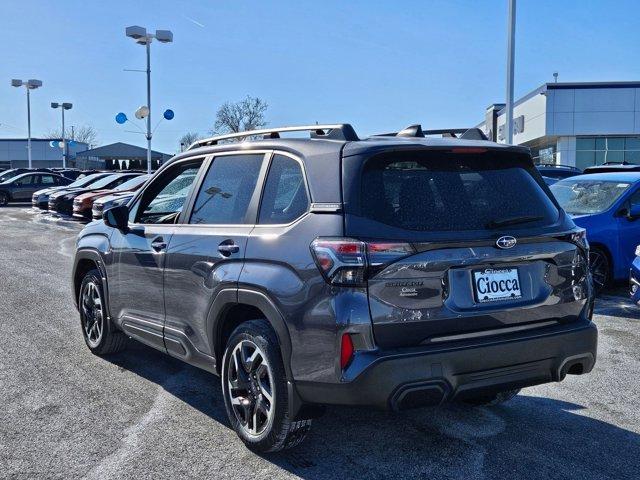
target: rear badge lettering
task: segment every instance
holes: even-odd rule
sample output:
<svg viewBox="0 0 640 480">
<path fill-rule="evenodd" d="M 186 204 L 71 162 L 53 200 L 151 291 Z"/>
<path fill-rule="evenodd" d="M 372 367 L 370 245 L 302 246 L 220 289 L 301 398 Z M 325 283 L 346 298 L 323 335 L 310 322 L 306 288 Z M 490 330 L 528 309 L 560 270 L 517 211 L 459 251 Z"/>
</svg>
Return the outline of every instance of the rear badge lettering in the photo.
<svg viewBox="0 0 640 480">
<path fill-rule="evenodd" d="M 385 283 L 385 287 L 390 288 L 400 288 L 399 296 L 404 297 L 414 297 L 418 296 L 418 289 L 415 287 L 422 287 L 425 283 L 422 281 L 396 281 L 394 282 L 389 282 Z"/>
<path fill-rule="evenodd" d="M 418 295 L 417 289 L 416 288 L 408 287 L 402 287 L 400 294 L 401 297 L 413 297 Z"/>
</svg>

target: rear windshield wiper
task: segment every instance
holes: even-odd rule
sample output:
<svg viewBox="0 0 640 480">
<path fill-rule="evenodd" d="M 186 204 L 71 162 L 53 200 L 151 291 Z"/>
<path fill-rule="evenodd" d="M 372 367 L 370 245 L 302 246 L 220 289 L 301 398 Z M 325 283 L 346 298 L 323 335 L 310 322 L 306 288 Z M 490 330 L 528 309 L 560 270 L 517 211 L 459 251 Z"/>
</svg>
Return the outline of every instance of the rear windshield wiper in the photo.
<svg viewBox="0 0 640 480">
<path fill-rule="evenodd" d="M 492 229 L 519 224 L 533 222 L 538 221 L 543 219 L 545 217 L 539 216 L 520 216 L 516 217 L 511 217 L 493 220 L 486 224 L 486 228 Z"/>
</svg>

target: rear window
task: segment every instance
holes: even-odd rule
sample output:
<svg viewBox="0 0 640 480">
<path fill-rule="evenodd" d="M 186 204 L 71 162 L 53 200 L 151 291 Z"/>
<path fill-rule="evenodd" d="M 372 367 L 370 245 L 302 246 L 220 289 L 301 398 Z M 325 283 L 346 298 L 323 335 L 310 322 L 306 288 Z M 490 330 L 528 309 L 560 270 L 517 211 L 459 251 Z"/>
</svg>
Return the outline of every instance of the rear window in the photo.
<svg viewBox="0 0 640 480">
<path fill-rule="evenodd" d="M 386 154 L 374 157 L 367 161 L 363 170 L 360 188 L 360 208 L 361 216 L 399 229 L 422 232 L 442 232 L 497 229 L 504 226 L 510 229 L 525 228 L 551 224 L 558 219 L 558 209 L 534 177 L 535 169 L 525 161 L 499 153 L 459 153 L 431 152 Z"/>
</svg>

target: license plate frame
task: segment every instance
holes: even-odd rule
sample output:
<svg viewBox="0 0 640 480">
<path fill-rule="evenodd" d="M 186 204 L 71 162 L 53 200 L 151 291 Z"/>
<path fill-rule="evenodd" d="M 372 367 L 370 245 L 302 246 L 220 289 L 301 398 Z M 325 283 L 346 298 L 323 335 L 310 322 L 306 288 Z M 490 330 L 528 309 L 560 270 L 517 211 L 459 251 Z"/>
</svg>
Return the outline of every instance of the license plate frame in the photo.
<svg viewBox="0 0 640 480">
<path fill-rule="evenodd" d="M 516 267 L 503 267 L 499 268 L 491 267 L 481 269 L 473 270 L 472 275 L 473 290 L 475 303 L 481 305 L 512 300 L 516 300 L 522 298 L 522 287 L 520 280 L 519 269 Z"/>
</svg>

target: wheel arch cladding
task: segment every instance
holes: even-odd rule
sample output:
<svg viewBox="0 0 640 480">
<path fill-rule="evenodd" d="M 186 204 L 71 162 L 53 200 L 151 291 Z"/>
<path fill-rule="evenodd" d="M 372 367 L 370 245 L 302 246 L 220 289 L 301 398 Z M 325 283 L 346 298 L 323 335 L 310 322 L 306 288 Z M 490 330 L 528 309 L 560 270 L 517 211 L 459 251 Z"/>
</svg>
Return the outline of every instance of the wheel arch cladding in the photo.
<svg viewBox="0 0 640 480">
<path fill-rule="evenodd" d="M 76 255 L 72 276 L 74 299 L 77 307 L 80 286 L 85 275 L 90 271 L 94 269 L 99 270 L 102 278 L 106 278 L 106 273 L 104 269 L 104 265 L 100 256 L 97 252 L 90 250 L 79 250 Z M 106 284 L 103 284 L 103 289 L 105 289 L 105 297 L 107 297 L 106 292 Z M 105 298 L 107 302 L 109 301 Z"/>
<path fill-rule="evenodd" d="M 216 365 L 220 368 L 226 340 L 234 329 L 244 321 L 261 318 L 266 320 L 274 331 L 278 340 L 287 379 L 292 380 L 290 364 L 291 352 L 291 342 L 288 330 L 284 318 L 272 300 L 263 293 L 249 289 L 241 288 L 233 298 L 228 293 L 220 292 L 216 297 L 210 310 L 211 326 L 209 330 L 213 344 L 213 349 L 216 360 Z"/>
</svg>

